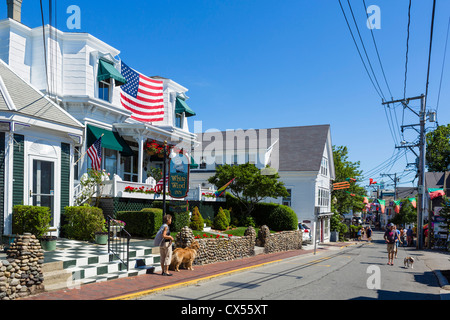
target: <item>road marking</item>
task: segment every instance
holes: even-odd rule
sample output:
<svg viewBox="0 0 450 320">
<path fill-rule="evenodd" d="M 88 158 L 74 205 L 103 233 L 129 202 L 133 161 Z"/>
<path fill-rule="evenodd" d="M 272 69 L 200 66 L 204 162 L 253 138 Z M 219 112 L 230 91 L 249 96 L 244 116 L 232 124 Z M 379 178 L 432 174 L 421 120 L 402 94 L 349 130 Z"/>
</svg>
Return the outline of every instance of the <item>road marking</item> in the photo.
<svg viewBox="0 0 450 320">
<path fill-rule="evenodd" d="M 213 278 L 217 277 L 247 270 L 278 262 L 283 261 L 281 258 L 280 260 L 276 260 L 251 266 L 233 270 L 213 275 L 201 278 L 179 283 L 174 284 L 153 289 L 147 290 L 111 298 L 106 300 L 127 300 L 139 297 L 140 296 L 147 295 L 155 292 L 174 288 L 188 285 L 205 280 L 213 279 Z"/>
</svg>

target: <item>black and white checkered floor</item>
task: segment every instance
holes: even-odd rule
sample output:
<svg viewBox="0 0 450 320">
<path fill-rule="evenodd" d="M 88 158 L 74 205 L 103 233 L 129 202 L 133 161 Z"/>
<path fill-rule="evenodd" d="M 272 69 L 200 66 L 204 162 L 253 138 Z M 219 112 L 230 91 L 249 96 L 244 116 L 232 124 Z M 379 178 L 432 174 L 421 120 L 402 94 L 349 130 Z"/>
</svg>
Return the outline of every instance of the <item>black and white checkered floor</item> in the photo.
<svg viewBox="0 0 450 320">
<path fill-rule="evenodd" d="M 96 282 L 104 281 L 121 277 L 133 276 L 146 273 L 146 269 L 140 268 L 136 268 L 136 260 L 141 259 L 146 266 L 154 266 L 156 270 L 160 270 L 159 260 L 160 261 L 159 253 L 155 254 L 152 248 L 153 244 L 153 240 L 133 241 L 130 242 L 129 258 L 129 267 L 126 271 L 126 266 L 113 256 L 108 253 L 107 245 L 98 245 L 86 242 L 64 239 L 57 239 L 56 251 L 46 251 L 44 255 L 44 264 L 54 262 L 62 261 L 63 269 L 72 273 L 72 280 L 79 280 L 82 284 Z"/>
</svg>

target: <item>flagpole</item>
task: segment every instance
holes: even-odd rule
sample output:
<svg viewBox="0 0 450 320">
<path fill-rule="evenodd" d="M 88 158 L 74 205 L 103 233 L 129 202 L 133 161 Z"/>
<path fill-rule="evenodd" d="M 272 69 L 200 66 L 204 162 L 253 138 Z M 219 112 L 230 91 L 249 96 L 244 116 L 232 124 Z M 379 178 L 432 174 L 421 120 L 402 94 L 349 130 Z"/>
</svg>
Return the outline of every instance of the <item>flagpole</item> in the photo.
<svg viewBox="0 0 450 320">
<path fill-rule="evenodd" d="M 167 149 L 167 141 L 164 141 L 164 148 L 163 153 L 164 157 L 163 158 L 163 217 L 166 213 L 166 167 Z"/>
<path fill-rule="evenodd" d="M 81 157 L 79 157 L 79 158 L 73 165 L 75 166 L 86 154 L 89 149 L 88 147 Z M 102 133 L 100 138 L 99 139 L 103 137 L 104 135 L 104 133 Z"/>
</svg>

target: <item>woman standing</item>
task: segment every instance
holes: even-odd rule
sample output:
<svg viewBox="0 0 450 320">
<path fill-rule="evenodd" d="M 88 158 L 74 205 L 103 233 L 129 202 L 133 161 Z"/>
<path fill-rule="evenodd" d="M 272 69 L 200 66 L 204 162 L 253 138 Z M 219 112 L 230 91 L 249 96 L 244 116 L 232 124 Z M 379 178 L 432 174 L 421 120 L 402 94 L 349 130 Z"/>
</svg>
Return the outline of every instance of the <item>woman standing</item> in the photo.
<svg viewBox="0 0 450 320">
<path fill-rule="evenodd" d="M 162 273 L 163 276 L 172 276 L 172 274 L 169 274 L 168 271 L 171 261 L 172 255 L 172 244 L 173 238 L 170 234 L 170 230 L 169 226 L 172 221 L 172 216 L 168 214 L 163 216 L 163 224 L 160 228 L 154 240 L 156 246 L 159 244 L 160 250 L 160 254 Z"/>
</svg>

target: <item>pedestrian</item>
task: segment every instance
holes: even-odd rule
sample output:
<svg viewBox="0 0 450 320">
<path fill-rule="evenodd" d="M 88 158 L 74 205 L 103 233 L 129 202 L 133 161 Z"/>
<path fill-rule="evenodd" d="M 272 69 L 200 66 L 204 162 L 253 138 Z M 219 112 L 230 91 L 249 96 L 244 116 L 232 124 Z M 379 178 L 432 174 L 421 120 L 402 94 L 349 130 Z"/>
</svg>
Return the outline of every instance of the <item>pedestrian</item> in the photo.
<svg viewBox="0 0 450 320">
<path fill-rule="evenodd" d="M 407 245 L 408 247 L 412 246 L 413 236 L 413 231 L 411 227 L 410 225 L 406 233 L 407 237 Z"/>
<path fill-rule="evenodd" d="M 400 229 L 400 239 L 402 243 L 402 246 L 404 246 L 405 242 L 406 231 L 402 226 Z"/>
<path fill-rule="evenodd" d="M 361 232 L 361 229 L 363 228 L 359 228 L 357 234 L 357 240 L 360 241 L 361 241 L 362 230 Z"/>
<path fill-rule="evenodd" d="M 394 225 L 392 224 L 388 224 L 388 227 L 384 235 L 384 239 L 385 239 L 387 245 L 388 257 L 388 265 L 394 265 L 394 250 L 397 237 L 398 239 L 398 235 L 397 233 L 394 229 Z"/>
<path fill-rule="evenodd" d="M 173 238 L 170 234 L 170 225 L 172 221 L 172 215 L 166 214 L 163 218 L 163 223 L 154 239 L 154 245 L 157 246 L 159 245 L 160 251 L 160 260 L 162 272 L 162 276 L 173 276 L 168 271 L 171 262 L 172 254 L 172 244 Z"/>
<path fill-rule="evenodd" d="M 394 224 L 394 229 L 397 234 L 397 236 L 394 249 L 395 257 L 396 259 L 397 257 L 398 249 L 400 242 L 402 243 L 400 239 L 400 229 L 399 231 L 395 225 Z"/>
<path fill-rule="evenodd" d="M 367 228 L 366 232 L 367 236 L 368 242 L 371 242 L 372 240 L 372 236 L 371 238 L 372 234 L 372 230 L 370 226 L 370 224 Z"/>
</svg>

